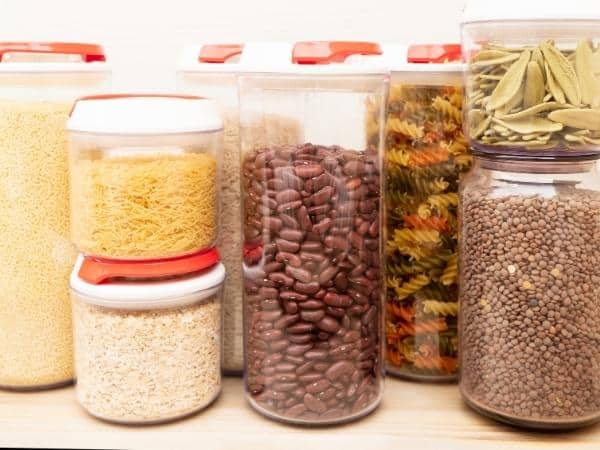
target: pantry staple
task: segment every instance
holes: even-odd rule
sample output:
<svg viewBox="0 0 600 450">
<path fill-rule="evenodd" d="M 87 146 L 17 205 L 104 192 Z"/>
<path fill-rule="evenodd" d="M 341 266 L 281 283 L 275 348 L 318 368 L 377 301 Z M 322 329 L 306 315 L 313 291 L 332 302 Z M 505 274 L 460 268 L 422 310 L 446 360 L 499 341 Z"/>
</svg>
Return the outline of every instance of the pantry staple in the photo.
<svg viewBox="0 0 600 450">
<path fill-rule="evenodd" d="M 47 387 L 68 382 L 73 378 L 72 332 L 68 280 L 76 255 L 75 248 L 69 243 L 69 208 L 67 139 L 65 127 L 71 105 L 60 102 L 19 102 L 1 100 L 0 105 L 0 223 L 0 329 L 0 386 L 19 389 Z"/>
</svg>

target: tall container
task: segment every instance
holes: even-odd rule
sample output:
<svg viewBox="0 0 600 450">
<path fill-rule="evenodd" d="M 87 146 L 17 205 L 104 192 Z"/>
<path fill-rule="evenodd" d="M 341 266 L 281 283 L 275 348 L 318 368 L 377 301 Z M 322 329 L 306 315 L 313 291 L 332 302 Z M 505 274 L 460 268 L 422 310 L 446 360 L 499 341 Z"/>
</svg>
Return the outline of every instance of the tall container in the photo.
<svg viewBox="0 0 600 450">
<path fill-rule="evenodd" d="M 224 124 L 223 155 L 223 176 L 221 194 L 221 229 L 219 245 L 223 261 L 228 273 L 224 288 L 224 357 L 223 366 L 226 373 L 242 375 L 243 366 L 242 273 L 242 244 L 240 219 L 240 138 L 237 81 L 237 74 L 254 70 L 259 66 L 262 58 L 267 58 L 271 63 L 278 59 L 286 61 L 285 56 L 289 56 L 289 45 L 272 43 L 264 44 L 251 42 L 244 44 L 208 44 L 186 48 L 183 53 L 178 72 L 178 89 L 182 92 L 211 98 L 216 100 L 220 109 Z M 289 129 L 289 143 L 295 141 L 296 128 Z"/>
<path fill-rule="evenodd" d="M 0 276 L 0 387 L 12 389 L 35 389 L 57 386 L 70 382 L 73 377 L 72 331 L 68 289 L 68 278 L 77 253 L 69 240 L 70 220 L 66 123 L 74 100 L 79 96 L 104 89 L 111 76 L 102 47 L 93 44 L 21 42 L 0 42 L 0 260 L 4 266 Z"/>
<path fill-rule="evenodd" d="M 70 143 L 70 180 L 72 215 L 72 240 L 81 252 L 100 258 L 118 260 L 146 260 L 175 258 L 213 248 L 218 238 L 219 219 L 220 166 L 222 142 L 222 121 L 214 101 L 192 96 L 131 94 L 82 97 L 76 102 L 68 124 Z"/>
<path fill-rule="evenodd" d="M 458 366 L 457 318 L 458 314 L 458 228 L 457 211 L 459 178 L 471 165 L 471 156 L 462 130 L 463 68 L 460 45 L 417 45 L 409 47 L 405 54 L 392 59 L 395 55 L 384 47 L 384 59 L 391 62 L 391 82 L 385 136 L 386 182 L 384 193 L 386 234 L 385 263 L 387 276 L 385 333 L 386 337 L 386 364 L 389 373 L 409 379 L 432 381 L 451 381 L 456 379 Z M 377 109 L 369 126 L 373 141 L 378 138 L 376 125 Z"/>
<path fill-rule="evenodd" d="M 382 323 L 382 297 L 380 251 L 381 140 L 375 145 L 369 145 L 365 125 L 370 104 L 380 111 L 379 127 L 383 122 L 388 76 L 383 70 L 345 66 L 343 62 L 351 55 L 380 53 L 379 45 L 369 43 L 305 42 L 296 44 L 290 57 L 292 63 L 257 74 L 240 75 L 239 79 L 242 146 L 242 215 L 244 255 L 245 380 L 248 400 L 255 409 L 270 418 L 299 424 L 320 424 L 346 422 L 365 415 L 376 408 L 382 396 L 383 378 L 381 329 Z M 300 132 L 295 142 L 282 142 L 280 125 L 295 121 Z"/>
</svg>

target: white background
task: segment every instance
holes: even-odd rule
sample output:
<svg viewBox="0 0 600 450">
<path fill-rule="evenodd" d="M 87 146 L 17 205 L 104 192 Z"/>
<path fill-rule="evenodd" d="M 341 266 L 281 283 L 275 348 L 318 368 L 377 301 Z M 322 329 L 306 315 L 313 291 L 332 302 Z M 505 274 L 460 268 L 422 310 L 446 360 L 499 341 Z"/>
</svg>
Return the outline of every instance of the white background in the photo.
<svg viewBox="0 0 600 450">
<path fill-rule="evenodd" d="M 373 40 L 381 42 L 459 42 L 459 21 L 464 0 L 156 0 L 0 0 L 0 40 L 69 40 L 98 42 L 105 45 L 115 71 L 114 90 L 162 91 L 174 89 L 174 71 L 179 52 L 184 44 L 212 42 L 241 42 L 251 40 L 281 40 L 285 41 L 327 39 L 350 40 Z"/>
</svg>

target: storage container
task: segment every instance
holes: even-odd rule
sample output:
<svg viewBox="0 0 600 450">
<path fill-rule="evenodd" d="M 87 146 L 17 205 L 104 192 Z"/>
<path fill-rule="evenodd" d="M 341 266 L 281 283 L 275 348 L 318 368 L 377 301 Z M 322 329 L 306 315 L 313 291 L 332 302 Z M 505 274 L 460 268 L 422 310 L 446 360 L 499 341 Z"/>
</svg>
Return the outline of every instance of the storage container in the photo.
<svg viewBox="0 0 600 450">
<path fill-rule="evenodd" d="M 387 272 L 386 319 L 385 320 L 387 372 L 406 378 L 433 381 L 448 381 L 456 379 L 458 356 L 457 322 L 458 308 L 458 262 L 457 223 L 458 183 L 461 175 L 470 167 L 471 156 L 462 131 L 463 65 L 460 45 L 414 45 L 401 55 L 384 49 L 384 58 L 391 61 L 391 82 L 385 136 L 386 183 L 384 192 L 386 233 L 385 264 Z M 369 125 L 374 143 L 379 138 L 375 120 L 379 112 L 375 109 Z"/>
<path fill-rule="evenodd" d="M 293 63 L 265 69 L 262 74 L 245 74 L 239 76 L 242 158 L 242 213 L 244 256 L 245 380 L 248 399 L 254 408 L 268 417 L 287 422 L 306 424 L 339 423 L 355 419 L 375 410 L 382 396 L 382 302 L 380 254 L 381 139 L 374 145 L 369 144 L 365 126 L 370 105 L 380 110 L 379 128 L 383 122 L 388 76 L 383 70 L 347 66 L 342 63 L 350 55 L 381 53 L 379 46 L 371 43 L 307 42 L 296 44 L 290 57 Z M 282 140 L 280 124 L 295 121 L 299 130 L 297 139 L 290 143 Z"/>
<path fill-rule="evenodd" d="M 72 217 L 72 240 L 81 252 L 101 258 L 125 260 L 139 260 L 171 258 L 193 253 L 213 247 L 217 239 L 218 231 L 222 122 L 214 101 L 191 96 L 129 94 L 83 97 L 76 102 L 68 124 L 70 143 L 70 178 Z"/>
<path fill-rule="evenodd" d="M 482 151 L 495 152 L 502 147 L 514 154 L 535 150 L 537 156 L 550 156 L 567 151 L 574 156 L 597 153 L 600 147 L 600 51 L 597 44 L 600 37 L 600 9 L 596 0 L 525 2 L 517 0 L 498 1 L 486 0 L 472 0 L 467 3 L 462 28 L 464 53 L 469 62 L 467 81 L 467 128 L 471 143 Z"/>
<path fill-rule="evenodd" d="M 156 423 L 179 418 L 193 413 L 209 405 L 218 395 L 221 389 L 221 297 L 225 271 L 216 251 L 212 251 L 161 262 L 108 262 L 80 256 L 71 276 L 71 293 L 73 302 L 75 357 L 77 379 L 76 394 L 79 402 L 92 416 L 109 421 L 129 424 Z"/>
<path fill-rule="evenodd" d="M 272 65 L 275 60 L 288 61 L 290 45 L 282 43 L 261 43 L 251 42 L 244 44 L 209 44 L 188 47 L 183 52 L 178 73 L 178 89 L 184 93 L 207 96 L 216 100 L 220 109 L 224 123 L 223 156 L 223 179 L 221 193 L 221 227 L 219 243 L 222 259 L 228 274 L 224 289 L 224 370 L 230 374 L 242 374 L 243 363 L 242 274 L 242 257 L 240 211 L 240 144 L 238 98 L 236 78 L 239 73 L 259 70 L 261 59 L 267 59 Z M 282 136 L 290 136 L 284 140 L 291 143 L 296 140 L 297 129 L 292 122 L 287 128 L 282 124 Z"/>
<path fill-rule="evenodd" d="M 73 377 L 72 331 L 68 287 L 68 278 L 76 257 L 75 249 L 69 241 L 69 209 L 67 139 L 65 127 L 69 112 L 76 97 L 105 88 L 110 79 L 110 70 L 101 47 L 93 44 L 22 42 L 0 42 L 0 260 L 2 264 L 0 277 L 0 387 L 12 389 L 38 389 L 69 383 Z"/>
<path fill-rule="evenodd" d="M 600 258 L 600 185 L 596 160 L 570 157 L 544 161 L 504 156 L 500 157 L 476 156 L 473 170 L 465 178 L 460 195 L 461 236 L 460 253 L 460 337 L 461 392 L 467 404 L 486 415 L 511 424 L 532 428 L 553 430 L 583 426 L 600 420 Z"/>
</svg>

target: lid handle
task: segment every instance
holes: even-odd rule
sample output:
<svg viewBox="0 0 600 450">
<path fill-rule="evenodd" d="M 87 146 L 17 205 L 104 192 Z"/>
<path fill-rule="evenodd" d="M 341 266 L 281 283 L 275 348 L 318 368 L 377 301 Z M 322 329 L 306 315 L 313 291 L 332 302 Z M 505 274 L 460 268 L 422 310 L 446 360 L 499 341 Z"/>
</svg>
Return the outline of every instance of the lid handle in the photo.
<svg viewBox="0 0 600 450">
<path fill-rule="evenodd" d="M 293 50 L 292 59 L 293 63 L 298 64 L 319 64 L 342 63 L 351 55 L 381 55 L 382 51 L 379 44 L 372 42 L 350 41 L 305 41 L 296 43 Z"/>
<path fill-rule="evenodd" d="M 243 44 L 213 44 L 209 45 L 205 45 L 201 48 L 198 60 L 201 63 L 225 63 L 229 59 L 242 53 L 244 46 Z"/>
<path fill-rule="evenodd" d="M 0 60 L 1 62 L 5 54 L 14 53 L 32 53 L 59 54 L 80 55 L 83 61 L 87 63 L 92 62 L 106 62 L 106 57 L 102 47 L 95 44 L 76 43 L 54 42 L 0 42 Z"/>
<path fill-rule="evenodd" d="M 460 44 L 441 44 L 439 45 L 413 45 L 409 47 L 407 58 L 409 63 L 418 63 L 422 64 L 431 63 L 439 63 L 462 62 L 462 49 Z"/>
<path fill-rule="evenodd" d="M 78 274 L 81 279 L 91 284 L 99 284 L 117 278 L 127 278 L 152 279 L 184 275 L 210 268 L 217 264 L 220 260 L 220 255 L 217 249 L 212 249 L 205 252 L 170 260 L 141 261 L 129 262 L 123 261 L 103 260 L 92 257 L 85 257 Z"/>
</svg>

